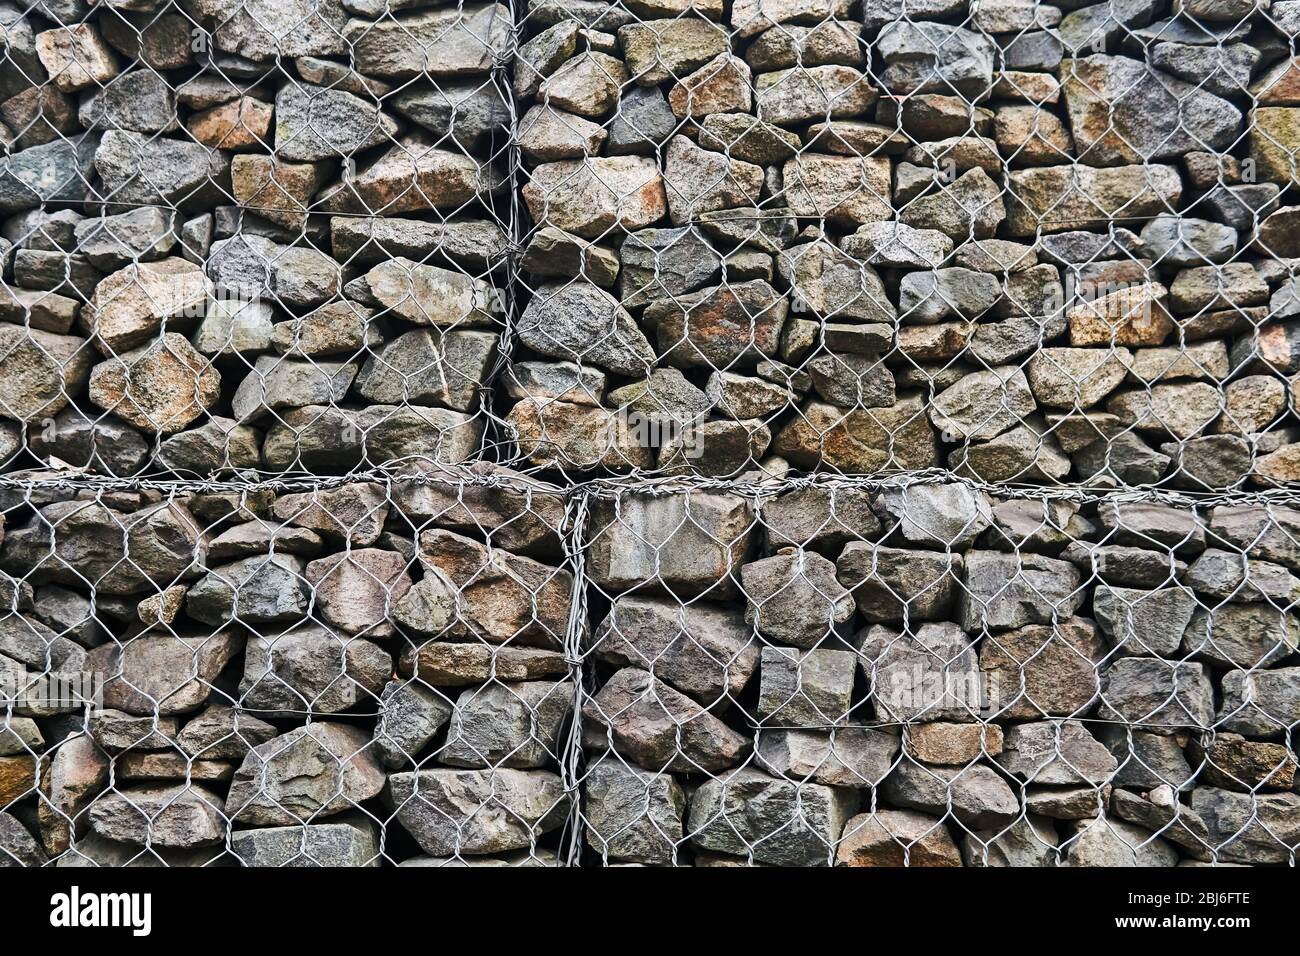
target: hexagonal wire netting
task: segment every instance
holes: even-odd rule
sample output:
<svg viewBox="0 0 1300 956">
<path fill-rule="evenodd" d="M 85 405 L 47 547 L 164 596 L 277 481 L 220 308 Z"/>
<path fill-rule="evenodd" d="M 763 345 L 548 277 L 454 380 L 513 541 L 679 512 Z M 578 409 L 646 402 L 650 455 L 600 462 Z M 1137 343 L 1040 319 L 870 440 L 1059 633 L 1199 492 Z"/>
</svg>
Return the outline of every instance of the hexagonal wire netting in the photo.
<svg viewBox="0 0 1300 956">
<path fill-rule="evenodd" d="M 0 0 L 0 513 L 0 703 L 0 861 L 29 865 L 1293 865 L 1300 846 L 1300 493 L 1298 214 L 1300 0 L 540 0 L 507 4 L 392 0 Z"/>
</svg>

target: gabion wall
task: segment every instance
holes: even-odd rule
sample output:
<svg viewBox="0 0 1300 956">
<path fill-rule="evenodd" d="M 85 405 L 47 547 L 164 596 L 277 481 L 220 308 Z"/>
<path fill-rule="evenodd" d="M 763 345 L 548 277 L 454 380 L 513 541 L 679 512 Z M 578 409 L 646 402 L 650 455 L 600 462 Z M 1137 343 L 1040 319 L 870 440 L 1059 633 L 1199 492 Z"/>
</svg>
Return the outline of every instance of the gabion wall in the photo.
<svg viewBox="0 0 1300 956">
<path fill-rule="evenodd" d="M 1053 866 L 1294 865 L 1300 848 L 1300 404 L 1300 203 L 1300 0 L 518 0 L 510 4 L 382 0 L 0 0 L 0 514 L 0 861 L 24 865 L 632 865 Z"/>
</svg>

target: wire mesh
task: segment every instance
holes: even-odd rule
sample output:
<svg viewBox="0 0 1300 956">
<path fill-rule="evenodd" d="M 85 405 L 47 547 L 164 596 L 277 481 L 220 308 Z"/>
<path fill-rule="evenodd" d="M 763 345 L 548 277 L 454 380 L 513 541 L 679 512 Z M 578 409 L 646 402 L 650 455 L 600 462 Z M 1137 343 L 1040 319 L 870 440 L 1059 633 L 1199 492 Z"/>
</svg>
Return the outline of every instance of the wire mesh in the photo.
<svg viewBox="0 0 1300 956">
<path fill-rule="evenodd" d="M 0 0 L 0 594 L 0 861 L 29 865 L 1293 865 L 1300 845 L 1296 726 L 1300 718 L 1300 534 L 1295 165 L 1300 114 L 1297 0 L 530 0 L 445 4 L 430 0 Z"/>
</svg>

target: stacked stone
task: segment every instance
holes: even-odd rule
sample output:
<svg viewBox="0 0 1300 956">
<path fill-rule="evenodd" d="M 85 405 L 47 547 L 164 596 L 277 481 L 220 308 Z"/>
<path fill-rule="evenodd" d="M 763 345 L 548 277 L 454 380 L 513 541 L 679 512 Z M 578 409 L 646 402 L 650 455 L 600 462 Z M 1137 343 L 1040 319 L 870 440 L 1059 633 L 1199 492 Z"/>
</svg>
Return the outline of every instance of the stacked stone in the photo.
<svg viewBox="0 0 1300 956">
<path fill-rule="evenodd" d="M 137 491 L 7 495 L 0 565 L 11 611 L 0 623 L 0 679 L 16 706 L 0 720 L 0 860 L 33 865 L 327 865 L 554 864 L 570 805 L 558 768 L 576 692 L 564 648 L 574 584 L 559 541 L 565 506 L 557 489 L 494 466 L 450 468 L 386 488 L 362 483 L 276 494 L 255 486 L 241 492 L 162 495 Z M 96 674 L 103 705 L 92 710 L 41 693 L 37 681 Z"/>
<path fill-rule="evenodd" d="M 831 0 L 757 0 L 733 3 L 531 3 L 514 65 L 526 202 L 535 227 L 522 261 L 533 296 L 519 320 L 516 354 L 504 385 L 523 458 L 573 472 L 653 470 L 737 477 L 775 455 L 801 469 L 873 474 L 940 466 L 985 481 L 1150 485 L 1202 490 L 1293 481 L 1300 445 L 1289 394 L 1300 365 L 1292 271 L 1296 207 L 1286 204 L 1294 173 L 1297 67 L 1289 48 L 1300 21 L 1294 2 L 1048 4 L 1019 0 L 894 2 Z"/>
<path fill-rule="evenodd" d="M 1162 865 L 1286 863 L 1300 844 L 1300 785 L 1293 729 L 1300 716 L 1300 548 L 1300 510 L 1226 505 L 1202 508 L 1009 496 L 993 499 L 963 483 L 915 483 L 875 493 L 856 487 L 815 486 L 747 499 L 724 492 L 622 495 L 595 504 L 588 553 L 589 605 L 603 615 L 588 644 L 585 669 L 600 675 L 599 687 L 583 702 L 583 835 L 588 848 L 608 863 L 723 865 Z"/>
<path fill-rule="evenodd" d="M 0 8 L 6 39 L 0 109 L 8 155 L 0 162 L 0 353 L 0 456 L 11 468 L 54 461 L 108 475 L 175 474 L 190 478 L 254 469 L 332 474 L 408 456 L 458 463 L 478 453 L 487 417 L 483 404 L 505 322 L 504 265 L 510 222 L 506 167 L 512 105 L 505 73 L 514 31 L 506 7 L 485 4 L 397 15 L 367 0 L 278 0 L 110 5 L 58 0 L 21 13 L 8 3 Z"/>
<path fill-rule="evenodd" d="M 1295 726 L 1300 717 L 1300 511 L 1284 490 L 1300 466 L 1297 179 L 1299 0 L 619 0 L 531 0 L 520 7 L 399 0 L 168 0 L 117 5 L 45 0 L 29 12 L 0 0 L 0 457 L 8 474 L 0 499 L 0 687 L 27 691 L 0 721 L 0 863 L 464 864 L 1121 865 L 1279 864 L 1300 852 Z M 102 676 L 103 709 L 50 702 L 33 680 Z M 1069 494 L 980 491 L 994 483 L 1076 486 Z M 1282 485 L 1271 497 L 1185 495 Z M 641 483 L 644 473 L 742 481 Z M 532 229 L 514 244 L 516 188 Z"/>
</svg>

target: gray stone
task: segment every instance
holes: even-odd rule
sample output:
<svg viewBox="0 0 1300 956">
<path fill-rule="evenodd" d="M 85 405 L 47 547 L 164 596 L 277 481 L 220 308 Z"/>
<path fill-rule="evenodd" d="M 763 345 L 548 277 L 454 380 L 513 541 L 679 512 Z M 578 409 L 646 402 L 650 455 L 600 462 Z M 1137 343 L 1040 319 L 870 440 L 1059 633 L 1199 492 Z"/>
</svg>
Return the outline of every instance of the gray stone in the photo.
<svg viewBox="0 0 1300 956">
<path fill-rule="evenodd" d="M 990 238 L 1007 216 L 1007 209 L 1003 201 L 1003 188 L 981 168 L 975 167 L 962 174 L 952 183 L 941 190 L 910 201 L 899 213 L 899 222 L 921 230 L 941 232 L 955 241 Z"/>
<path fill-rule="evenodd" d="M 700 602 L 684 604 L 662 598 L 625 595 L 617 598 L 590 641 L 597 659 L 618 667 L 637 667 L 645 669 L 687 695 L 707 705 L 725 696 L 738 697 L 758 667 L 758 649 L 752 638 L 752 631 L 736 608 Z"/>
<path fill-rule="evenodd" d="M 852 652 L 844 650 L 821 650 L 799 651 L 787 648 L 770 646 L 761 650 L 760 683 L 757 716 L 771 726 L 828 726 L 845 723 L 849 718 L 856 660 Z"/>
<path fill-rule="evenodd" d="M 370 266 L 398 256 L 419 262 L 448 260 L 477 270 L 499 260 L 505 236 L 496 222 L 472 219 L 442 223 L 393 216 L 335 216 L 330 219 L 330 240 L 332 252 L 341 260 L 357 266 Z"/>
<path fill-rule="evenodd" d="M 595 406 L 603 404 L 607 377 L 602 371 L 568 362 L 523 362 L 515 361 L 508 366 L 502 381 L 506 394 L 517 400 L 532 398 L 556 400 L 574 404 Z"/>
<path fill-rule="evenodd" d="M 1010 728 L 1006 734 L 1003 751 L 993 759 L 1007 772 L 1025 781 L 1039 784 L 1070 785 L 1082 783 L 1099 786 L 1109 781 L 1119 763 L 1106 747 L 1094 738 L 1082 722 L 1070 720 L 1062 722 L 1045 721 L 1018 724 Z"/>
<path fill-rule="evenodd" d="M 74 837 L 85 834 L 89 828 L 88 809 L 109 790 L 111 759 L 90 737 L 73 731 L 59 746 L 52 759 L 42 763 L 40 786 L 42 798 L 37 808 L 37 819 L 44 848 L 52 855 L 65 852 Z"/>
<path fill-rule="evenodd" d="M 895 377 L 878 355 L 848 354 L 820 354 L 807 363 L 816 391 L 821 398 L 834 405 L 845 408 L 868 408 L 889 407 L 895 404 Z"/>
<path fill-rule="evenodd" d="M 205 760 L 242 760 L 251 748 L 266 742 L 277 735 L 277 729 L 268 723 L 234 708 L 219 704 L 212 704 L 187 722 L 175 739 L 176 743 L 188 757 Z"/>
<path fill-rule="evenodd" d="M 260 462 L 260 431 L 224 417 L 212 415 L 203 425 L 180 432 L 166 438 L 159 446 L 157 461 L 171 470 L 202 475 L 213 475 L 246 468 L 256 468 Z"/>
<path fill-rule="evenodd" d="M 824 241 L 819 241 L 787 248 L 778 254 L 777 265 L 781 277 L 789 284 L 794 300 L 793 310 L 796 314 L 811 313 L 836 323 L 862 322 L 892 324 L 897 316 L 897 311 L 886 292 L 885 287 L 875 269 Z"/>
<path fill-rule="evenodd" d="M 1292 793 L 1272 794 L 1241 794 L 1210 787 L 1198 787 L 1192 792 L 1191 807 L 1208 828 L 1208 848 L 1216 860 L 1253 864 L 1287 862 L 1300 837 L 1300 795 Z"/>
<path fill-rule="evenodd" d="M 880 523 L 871 508 L 871 495 L 863 489 L 811 487 L 793 490 L 762 503 L 762 519 L 767 535 L 768 550 L 774 551 L 784 547 L 825 548 L 831 553 L 840 552 L 848 541 L 856 539 L 873 539 L 879 535 Z"/>
<path fill-rule="evenodd" d="M 18 819 L 8 812 L 0 812 L 0 867 L 38 867 L 46 865 L 48 858 L 43 848 Z"/>
<path fill-rule="evenodd" d="M 92 715 L 88 729 L 90 736 L 105 751 L 114 752 L 130 750 L 163 750 L 173 747 L 177 738 L 178 722 L 175 718 L 156 719 L 152 716 L 137 716 L 109 709 L 104 709 Z"/>
<path fill-rule="evenodd" d="M 149 459 L 151 450 L 140 434 L 118 419 L 106 415 L 91 417 L 70 406 L 49 421 L 50 426 L 30 434 L 28 441 L 30 449 L 41 458 L 53 457 L 72 466 L 103 474 L 125 476 L 137 474 Z"/>
<path fill-rule="evenodd" d="M 841 240 L 841 247 L 851 255 L 873 265 L 900 268 L 935 268 L 942 264 L 951 253 L 953 244 L 948 235 L 935 229 L 918 229 L 901 222 L 864 223 L 855 233 Z"/>
<path fill-rule="evenodd" d="M 608 113 L 617 102 L 619 90 L 629 79 L 627 68 L 622 61 L 605 54 L 589 50 L 578 54 L 563 63 L 552 73 L 542 81 L 538 89 L 538 97 L 541 102 L 592 119 L 598 119 Z"/>
<path fill-rule="evenodd" d="M 593 363 L 620 374 L 631 375 L 647 371 L 654 361 L 654 353 L 644 335 L 618 301 L 598 287 L 587 283 L 571 282 L 565 284 L 544 285 L 530 302 L 519 322 L 517 333 L 521 342 L 539 353 L 584 364 Z"/>
<path fill-rule="evenodd" d="M 684 136 L 676 135 L 669 142 L 665 151 L 664 179 L 672 187 L 665 199 L 673 225 L 684 225 L 697 219 L 704 213 L 758 204 L 763 186 L 763 170 L 759 166 L 698 147 Z"/>
<path fill-rule="evenodd" d="M 155 134 L 174 131 L 178 125 L 175 96 L 171 88 L 163 77 L 149 70 L 135 70 L 114 79 L 111 83 L 90 92 L 82 98 L 78 115 L 81 126 L 89 130 L 98 128 L 126 130 L 146 134 Z"/>
<path fill-rule="evenodd" d="M 795 550 L 746 564 L 741 569 L 741 581 L 748 603 L 744 620 L 765 637 L 777 642 L 804 648 L 813 648 L 834 637 L 838 628 L 851 620 L 854 609 L 853 596 L 836 580 L 836 565 L 816 553 Z"/>
<path fill-rule="evenodd" d="M 76 336 L 59 335 L 5 323 L 0 325 L 0 408 L 6 418 L 24 421 L 54 416 L 67 406 L 73 395 L 79 394 L 85 386 L 94 356 L 86 340 Z"/>
<path fill-rule="evenodd" d="M 939 23 L 915 22 L 905 19 L 890 24 L 880 31 L 876 43 L 885 66 L 881 79 L 891 93 L 902 94 L 933 92 L 962 95 L 974 99 L 991 88 L 996 45 L 986 36 Z"/>
<path fill-rule="evenodd" d="M 662 92 L 656 87 L 638 87 L 623 92 L 614 117 L 608 124 L 607 150 L 610 155 L 652 154 L 668 140 L 676 130 L 678 122 Z"/>
<path fill-rule="evenodd" d="M 273 336 L 272 309 L 268 303 L 221 299 L 212 302 L 191 339 L 193 346 L 202 354 L 210 356 L 254 355 L 271 350 Z"/>
<path fill-rule="evenodd" d="M 447 722 L 452 712 L 452 704 L 442 695 L 416 681 L 405 682 L 391 681 L 385 686 L 381 696 L 383 712 L 375 733 L 375 750 L 381 761 L 390 769 L 401 769 L 417 764 L 420 754 Z"/>
<path fill-rule="evenodd" d="M 855 24 L 851 25 L 835 19 L 827 19 L 814 26 L 783 25 L 782 29 L 768 29 L 757 36 L 745 51 L 746 60 L 757 71 L 769 71 L 792 68 L 799 65 L 814 66 L 833 64 L 863 68 L 865 64 L 861 40 Z"/>
<path fill-rule="evenodd" d="M 969 720 L 983 708 L 980 675 L 973 641 L 951 622 L 924 623 L 901 634 L 881 625 L 872 626 L 859 636 L 859 661 L 878 720 L 892 722 L 917 720 Z"/>
<path fill-rule="evenodd" d="M 104 676 L 104 705 L 138 716 L 171 716 L 196 710 L 205 703 L 213 690 L 213 683 L 228 663 L 242 649 L 243 640 L 228 631 L 205 637 L 195 637 L 166 634 L 136 636 L 124 645 L 106 644 L 92 650 L 87 657 L 86 667 Z"/>
<path fill-rule="evenodd" d="M 1266 604 L 1242 604 L 1230 603 L 1208 610 L 1198 609 L 1187 628 L 1182 646 L 1183 652 L 1221 667 L 1247 669 L 1276 664 L 1295 653 L 1300 645 L 1300 623 L 1292 612 Z"/>
<path fill-rule="evenodd" d="M 778 384 L 758 378 L 722 371 L 711 373 L 704 391 L 714 414 L 741 421 L 748 419 L 766 419 L 779 413 L 794 402 L 794 395 L 790 390 Z"/>
<path fill-rule="evenodd" d="M 869 622 L 901 622 L 905 620 L 946 620 L 963 573 L 964 560 L 961 554 L 889 548 L 864 542 L 849 541 L 837 561 L 839 582 L 852 591 L 860 614 Z"/>
<path fill-rule="evenodd" d="M 579 277 L 605 288 L 612 286 L 622 267 L 626 267 L 626 262 L 620 263 L 620 255 L 604 247 L 572 235 L 554 227 L 544 227 L 533 234 L 524 253 L 522 264 L 533 275 L 546 276 Z"/>
<path fill-rule="evenodd" d="M 560 532 L 565 516 L 562 488 L 498 465 L 479 462 L 468 466 L 428 466 L 413 468 L 412 475 L 455 476 L 456 484 L 411 481 L 395 483 L 391 492 L 393 502 L 403 514 L 438 526 L 476 534 L 485 533 L 494 544 L 511 551 L 541 557 L 561 553 Z"/>
<path fill-rule="evenodd" d="M 865 73 L 851 67 L 832 65 L 815 66 L 804 64 L 794 69 L 758 74 L 755 80 L 756 92 L 755 110 L 763 121 L 784 126 L 797 126 L 820 120 L 860 117 L 869 110 L 879 94 Z"/>
<path fill-rule="evenodd" d="M 1207 548 L 1191 565 L 1184 579 L 1185 583 L 1198 594 L 1217 602 L 1228 601 L 1235 603 L 1266 601 L 1282 606 L 1290 606 L 1300 600 L 1300 580 L 1281 565 L 1268 561 L 1250 559 L 1241 554 L 1216 548 Z"/>
<path fill-rule="evenodd" d="M 583 780 L 583 815 L 586 841 L 589 847 L 606 858 L 650 865 L 663 865 L 675 862 L 678 847 L 683 839 L 683 819 L 687 803 L 686 792 L 678 781 L 668 774 L 645 772 L 625 765 L 615 759 L 604 759 L 589 769 Z"/>
<path fill-rule="evenodd" d="M 394 629 L 387 619 L 393 607 L 412 586 L 408 568 L 412 560 L 400 552 L 376 548 L 362 548 L 316 560 L 307 565 L 304 576 L 313 589 L 315 611 L 322 622 L 346 634 L 360 634 L 372 639 L 394 636 Z"/>
<path fill-rule="evenodd" d="M 1081 576 L 1077 568 L 1066 561 L 1033 554 L 1011 555 L 985 551 L 970 551 L 965 558 L 965 588 L 958 597 L 957 616 L 967 631 L 1012 629 L 1031 624 L 1046 624 L 1071 615 L 1082 605 L 1087 596 L 1086 589 L 1080 587 Z"/>
<path fill-rule="evenodd" d="M 1201 266 L 1210 263 L 1222 263 L 1228 261 L 1236 251 L 1237 233 L 1232 227 L 1204 220 L 1170 215 L 1156 217 L 1142 229 L 1141 238 L 1151 258 L 1161 265 L 1172 267 Z"/>
<path fill-rule="evenodd" d="M 1198 86 L 1160 73 L 1138 60 L 1100 54 L 1062 63 L 1062 89 L 1079 157 L 1089 163 L 1110 165 L 1173 158 L 1195 148 L 1225 149 L 1236 137 L 1242 120 L 1241 111 L 1227 101 Z"/>
<path fill-rule="evenodd" d="M 641 669 L 624 668 L 613 675 L 596 695 L 588 700 L 583 709 L 583 719 L 602 734 L 606 734 L 620 753 L 639 765 L 651 770 L 716 771 L 738 764 L 749 748 L 749 742 L 699 705 Z"/>
<path fill-rule="evenodd" d="M 967 866 L 1014 867 L 1055 867 L 1058 862 L 1059 838 L 1050 820 L 1029 814 L 1004 830 L 1000 828 L 964 833 L 961 839 L 963 858 Z"/>
<path fill-rule="evenodd" d="M 567 19 L 550 25 L 536 36 L 521 44 L 515 54 L 514 91 L 521 100 L 535 96 L 542 81 L 575 53 L 580 29 L 579 22 Z"/>
<path fill-rule="evenodd" d="M 320 305 L 339 293 L 340 267 L 332 258 L 314 249 L 283 245 L 261 236 L 243 234 L 213 243 L 206 271 L 218 289 L 245 298 L 257 299 L 267 297 L 273 302 L 293 310 L 309 309 Z"/>
<path fill-rule="evenodd" d="M 106 271 L 115 270 L 133 261 L 153 261 L 167 255 L 176 244 L 173 215 L 155 207 L 144 207 L 94 219 L 88 218 L 77 223 L 75 229 L 77 251 L 88 258 L 97 268 Z"/>
<path fill-rule="evenodd" d="M 1106 533 L 1105 539 L 1108 544 L 1171 551 L 1176 554 L 1189 556 L 1203 551 L 1205 544 L 1204 522 L 1196 511 L 1159 504 L 1106 502 L 1098 507 L 1097 515 Z"/>
<path fill-rule="evenodd" d="M 763 209 L 743 208 L 706 212 L 697 217 L 700 227 L 711 239 L 725 250 L 737 249 L 747 245 L 771 254 L 777 254 L 793 240 L 798 230 L 793 211 L 784 206 Z"/>
<path fill-rule="evenodd" d="M 1210 530 L 1215 539 L 1251 557 L 1281 564 L 1294 571 L 1300 571 L 1300 512 L 1281 506 L 1271 505 L 1266 508 L 1255 505 L 1223 505 L 1213 509 L 1210 516 Z"/>
<path fill-rule="evenodd" d="M 291 631 L 270 637 L 255 634 L 248 638 L 243 676 L 239 686 L 240 703 L 248 709 L 273 715 L 278 711 L 323 714 L 337 713 L 359 704 L 375 705 L 393 665 L 389 653 L 367 640 L 340 635 L 317 624 L 310 623 Z"/>
<path fill-rule="evenodd" d="M 91 829 L 101 838 L 138 846 L 149 845 L 164 848 L 188 848 L 214 845 L 224 841 L 227 829 L 225 801 L 209 790 L 192 783 L 177 785 L 155 785 L 126 787 L 107 794 L 90 806 L 88 816 Z"/>
<path fill-rule="evenodd" d="M 424 852 L 434 856 L 478 855 L 534 847 L 538 838 L 562 825 L 568 816 L 569 798 L 558 774 L 537 770 L 527 771 L 510 769 L 476 770 L 432 769 L 391 774 L 390 787 L 399 822 L 415 838 Z"/>
<path fill-rule="evenodd" d="M 695 227 L 688 226 L 674 229 L 647 229 L 628 234 L 620 250 L 622 269 L 619 285 L 620 301 L 625 308 L 637 308 L 659 299 L 669 299 L 705 287 L 716 274 L 721 265 L 721 257 Z"/>
<path fill-rule="evenodd" d="M 1180 803 L 1173 788 L 1161 785 L 1144 796 L 1121 790 L 1114 791 L 1111 802 L 1113 815 L 1158 833 L 1161 838 L 1184 848 L 1195 858 L 1207 857 L 1208 831 L 1203 820 L 1189 807 Z"/>
<path fill-rule="evenodd" d="M 878 786 L 889 773 L 899 751 L 899 738 L 894 734 L 873 728 L 845 726 L 826 731 L 795 729 L 760 729 L 757 735 L 756 758 L 759 767 L 771 773 L 800 782 L 812 782 L 836 787 L 861 788 Z"/>
<path fill-rule="evenodd" d="M 460 610 L 457 605 L 455 585 L 440 572 L 432 571 L 410 587 L 392 609 L 392 619 L 403 631 L 430 638 L 463 636 L 467 629 L 460 617 Z"/>
<path fill-rule="evenodd" d="M 64 138 L 11 153 L 0 162 L 0 215 L 8 216 L 19 211 L 57 202 L 80 202 L 85 198 L 86 184 L 91 179 L 100 144 L 97 134 L 87 134 L 70 139 Z"/>
<path fill-rule="evenodd" d="M 353 726 L 327 722 L 318 722 L 286 732 L 250 750 L 235 773 L 226 803 L 227 816 L 236 824 L 259 826 L 293 826 L 316 821 L 353 809 L 381 792 L 386 778 L 372 751 L 369 733 Z"/>
<path fill-rule="evenodd" d="M 1300 668 L 1285 667 L 1258 671 L 1231 670 L 1224 675 L 1222 681 L 1222 702 L 1216 723 L 1224 729 L 1250 737 L 1276 737 L 1300 718 Z"/>
<path fill-rule="evenodd" d="M 442 78 L 486 74 L 496 65 L 505 65 L 512 53 L 512 18 L 504 5 L 483 3 L 458 8 L 423 11 L 403 17 L 391 16 L 377 22 L 359 19 L 349 20 L 343 30 L 343 39 L 350 46 L 356 69 L 369 76 L 404 80 L 424 76 Z"/>
<path fill-rule="evenodd" d="M 729 50 L 728 36 L 723 28 L 700 17 L 688 16 L 636 21 L 618 27 L 618 37 L 633 80 L 641 87 L 650 87 L 688 75 Z M 665 14 L 666 10 L 656 10 L 649 4 L 643 15 Z"/>
<path fill-rule="evenodd" d="M 1020 803 L 1010 786 L 991 768 L 978 764 L 966 767 L 925 766 L 909 760 L 900 764 L 884 783 L 882 792 L 886 799 L 899 806 L 945 817 L 950 815 L 963 825 L 975 829 L 1001 829 L 1014 821 L 1021 813 Z"/>
<path fill-rule="evenodd" d="M 693 846 L 776 865 L 797 866 L 829 864 L 844 826 L 857 805 L 857 797 L 848 790 L 776 779 L 753 769 L 745 768 L 728 775 L 708 780 L 692 795 L 687 825 Z"/>
<path fill-rule="evenodd" d="M 104 133 L 94 154 L 94 167 L 102 183 L 102 191 L 118 204 L 159 205 L 193 213 L 210 208 L 231 194 L 229 154 L 191 141 L 183 141 L 112 128 Z M 81 144 L 91 142 L 88 136 Z"/>
<path fill-rule="evenodd" d="M 206 545 L 192 515 L 178 502 L 143 507 L 129 515 L 99 504 L 68 501 L 45 505 L 39 509 L 40 519 L 29 526 L 8 529 L 0 555 L 0 566 L 34 584 L 57 583 L 82 588 L 89 579 L 101 594 L 133 594 L 195 577 L 206 553 Z"/>
<path fill-rule="evenodd" d="M 933 324 L 952 316 L 968 320 L 978 319 L 1002 297 L 1002 287 L 996 277 L 982 272 L 973 272 L 969 269 L 953 268 L 927 272 L 908 272 L 898 287 L 898 309 L 904 322 L 919 324 Z"/>
<path fill-rule="evenodd" d="M 518 142 L 525 155 L 534 162 L 550 162 L 575 159 L 598 154 L 607 135 L 600 125 L 547 104 L 532 107 L 518 124 Z"/>
<path fill-rule="evenodd" d="M 405 404 L 440 405 L 459 411 L 468 411 L 475 406 L 494 360 L 498 337 L 495 333 L 455 329 L 448 331 L 418 329 L 409 331 L 374 350 L 357 375 L 355 387 L 358 394 L 372 402 L 383 404 Z M 299 404 L 319 404 L 319 399 Z"/>
<path fill-rule="evenodd" d="M 310 588 L 304 576 L 306 564 L 302 559 L 289 554 L 278 553 L 248 558 L 215 568 L 191 587 L 186 598 L 187 614 L 216 627 L 233 620 L 249 624 L 292 623 L 306 618 L 310 601 Z"/>
<path fill-rule="evenodd" d="M 752 503 L 729 494 L 693 493 L 662 496 L 639 495 L 623 496 L 616 511 L 607 503 L 597 502 L 593 508 L 587 568 L 594 582 L 611 593 L 652 585 L 668 589 L 675 595 L 708 593 L 720 600 L 734 593 L 736 577 L 754 534 Z"/>
<path fill-rule="evenodd" d="M 743 113 L 727 113 L 713 112 L 704 118 L 701 134 L 701 145 L 745 161 L 762 165 L 784 162 L 800 152 L 800 141 L 797 135 Z"/>
<path fill-rule="evenodd" d="M 573 708 L 574 686 L 571 682 L 492 683 L 483 688 L 470 688 L 462 692 L 451 715 L 445 743 L 439 753 L 440 762 L 454 766 L 492 768 L 504 767 L 525 768 L 543 767 L 559 760 L 559 734 L 563 723 Z"/>
<path fill-rule="evenodd" d="M 1213 690 L 1203 665 L 1196 663 L 1175 663 L 1152 658 L 1125 657 L 1115 661 L 1103 672 L 1101 714 L 1109 719 L 1122 721 L 1155 733 L 1166 733 L 1175 728 L 1208 728 L 1213 718 Z"/>
<path fill-rule="evenodd" d="M 988 496 L 964 484 L 948 483 L 944 484 L 920 484 L 882 492 L 877 503 L 882 519 L 885 535 L 896 535 L 911 544 L 941 549 L 965 550 L 992 524 L 992 513 Z"/>
<path fill-rule="evenodd" d="M 245 867 L 356 867 L 380 865 L 379 833 L 371 821 L 363 817 L 333 822 L 298 826 L 274 827 L 235 831 L 231 837 L 231 851 Z"/>
<path fill-rule="evenodd" d="M 590 158 L 542 164 L 536 168 L 522 193 L 534 221 L 539 225 L 552 225 L 587 239 L 598 239 L 613 229 L 635 230 L 650 226 L 664 217 L 668 209 L 663 176 L 652 158 L 635 156 L 614 156 L 606 158 Z M 680 168 L 672 178 L 678 190 L 685 187 Z M 753 188 L 753 198 L 757 198 L 758 189 Z"/>
<path fill-rule="evenodd" d="M 1074 867 L 1167 867 L 1175 865 L 1178 859 L 1177 851 L 1169 843 L 1147 830 L 1113 818 L 1099 817 L 1070 839 L 1066 865 Z"/>
<path fill-rule="evenodd" d="M 358 371 L 356 362 L 298 361 L 279 356 L 264 355 L 258 357 L 253 369 L 240 384 L 231 401 L 231 410 L 239 421 L 248 422 L 285 409 L 316 405 L 340 405 Z"/>
<path fill-rule="evenodd" d="M 13 756 L 31 752 L 38 753 L 43 751 L 45 742 L 39 727 L 32 718 L 15 716 L 7 718 L 0 726 L 0 756 Z"/>
<path fill-rule="evenodd" d="M 1178 734 L 1162 734 L 1137 731 L 1122 725 L 1102 724 L 1095 733 L 1114 755 L 1119 764 L 1112 781 L 1115 786 L 1150 790 L 1162 786 L 1168 786 L 1180 791 L 1190 788 L 1197 780 L 1199 773 L 1191 765 L 1184 751 L 1186 737 Z"/>
<path fill-rule="evenodd" d="M 1111 438 L 1095 441 L 1073 455 L 1073 461 L 1081 478 L 1092 478 L 1099 475 L 1110 476 L 1123 483 L 1133 485 L 1157 483 L 1167 472 L 1171 464 L 1171 458 L 1154 450 L 1136 434 L 1122 433 Z"/>
<path fill-rule="evenodd" d="M 1020 423 L 1023 418 L 1035 410 L 1036 405 L 1023 371 L 1012 365 L 969 374 L 934 398 L 930 411 L 930 418 L 937 429 L 953 437 L 949 440 L 989 440 Z"/>
<path fill-rule="evenodd" d="M 1190 590 L 1176 587 L 1149 591 L 1115 587 L 1099 584 L 1094 591 L 1093 612 L 1101 629 L 1109 638 L 1113 646 L 1130 656 L 1173 657 L 1183 641 L 1183 636 L 1197 608 L 1197 600 Z"/>
<path fill-rule="evenodd" d="M 509 107 L 496 84 L 479 79 L 463 81 L 440 81 L 436 86 L 405 88 L 387 100 L 396 111 L 424 127 L 440 138 L 449 137 L 467 149 L 476 149 L 489 137 L 509 124 L 512 116 Z M 341 152 L 351 151 L 339 146 Z"/>
<path fill-rule="evenodd" d="M 386 314 L 418 325 L 460 329 L 492 326 L 501 308 L 500 298 L 489 282 L 465 274 L 464 270 L 451 270 L 400 258 L 376 264 L 361 280 L 347 285 L 346 290 Z"/>
<path fill-rule="evenodd" d="M 954 450 L 949 459 L 949 466 L 960 475 L 991 482 L 1016 481 L 1055 482 L 1065 477 L 1070 471 L 1071 463 L 1061 450 L 1054 436 L 1047 434 L 1043 423 L 1036 416 L 1029 418 L 1022 424 L 985 443 L 968 445 Z"/>
</svg>

